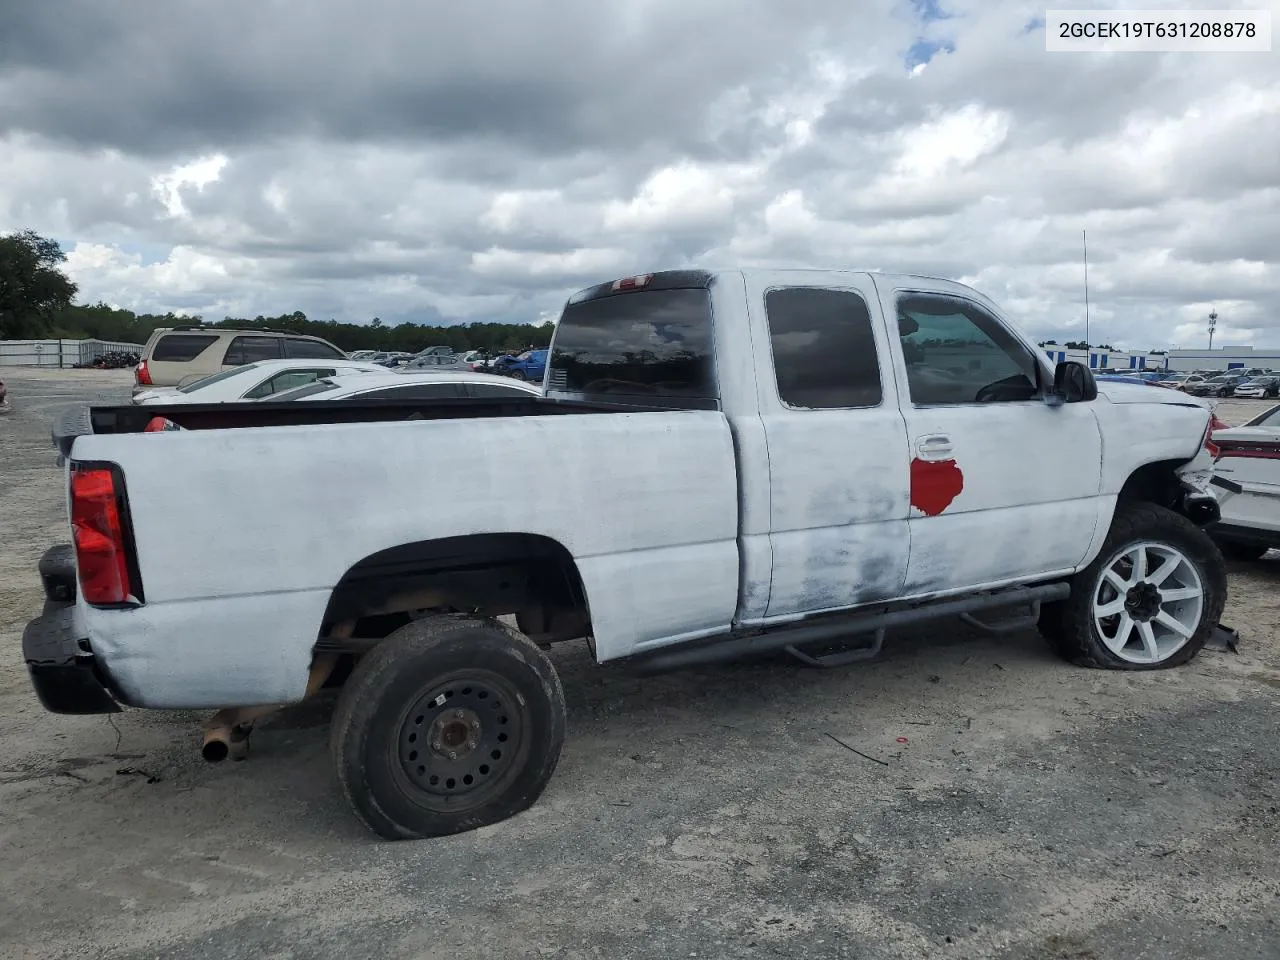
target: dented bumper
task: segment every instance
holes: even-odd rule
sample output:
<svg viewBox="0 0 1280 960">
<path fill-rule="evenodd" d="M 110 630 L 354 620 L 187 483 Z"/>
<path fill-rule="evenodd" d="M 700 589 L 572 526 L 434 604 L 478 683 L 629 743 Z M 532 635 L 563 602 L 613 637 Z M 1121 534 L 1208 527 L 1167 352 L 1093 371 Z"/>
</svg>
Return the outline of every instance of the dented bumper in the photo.
<svg viewBox="0 0 1280 960">
<path fill-rule="evenodd" d="M 41 559 L 39 568 L 46 599 L 42 614 L 28 623 L 22 637 L 23 654 L 35 692 L 47 711 L 63 714 L 95 714 L 119 712 L 121 708 L 103 681 L 101 672 L 92 652 L 76 602 L 76 573 L 70 545 L 60 545 L 49 549 Z"/>
</svg>

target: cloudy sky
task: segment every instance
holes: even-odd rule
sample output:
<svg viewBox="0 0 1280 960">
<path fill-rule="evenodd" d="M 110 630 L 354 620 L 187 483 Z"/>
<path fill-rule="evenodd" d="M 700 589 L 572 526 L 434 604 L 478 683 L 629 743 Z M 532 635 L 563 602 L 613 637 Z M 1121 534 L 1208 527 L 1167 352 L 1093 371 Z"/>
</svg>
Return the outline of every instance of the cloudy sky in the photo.
<svg viewBox="0 0 1280 960">
<path fill-rule="evenodd" d="M 1137 347 L 1202 346 L 1211 305 L 1220 313 L 1218 342 L 1280 346 L 1280 54 L 1045 53 L 1044 4 L 1008 0 L 485 0 L 455 5 L 406 0 L 221 0 L 45 0 L 5 4 L 0 16 L 0 231 L 29 226 L 62 242 L 83 297 L 143 311 L 187 310 L 210 318 L 301 310 L 319 318 L 442 321 L 547 319 L 574 289 L 619 276 L 672 266 L 826 266 L 940 274 L 978 286 L 1041 338 L 1083 336 L 1081 232 L 1088 229 L 1092 338 Z M 1280 0 L 1221 6 L 1270 9 L 1280 23 Z M 1210 7 L 1150 0 L 1132 7 Z"/>
</svg>

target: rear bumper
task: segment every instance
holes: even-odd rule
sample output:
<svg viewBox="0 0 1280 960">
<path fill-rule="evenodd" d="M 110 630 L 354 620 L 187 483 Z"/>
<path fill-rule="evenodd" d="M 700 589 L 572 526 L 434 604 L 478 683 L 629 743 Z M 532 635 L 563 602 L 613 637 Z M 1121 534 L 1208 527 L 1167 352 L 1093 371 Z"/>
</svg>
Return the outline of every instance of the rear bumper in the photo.
<svg viewBox="0 0 1280 960">
<path fill-rule="evenodd" d="M 96 714 L 120 712 L 121 708 L 106 686 L 77 612 L 76 599 L 76 575 L 71 545 L 58 545 L 47 550 L 38 564 L 46 599 L 42 614 L 28 623 L 22 637 L 23 655 L 36 693 L 43 706 L 51 712 L 63 714 Z"/>
</svg>

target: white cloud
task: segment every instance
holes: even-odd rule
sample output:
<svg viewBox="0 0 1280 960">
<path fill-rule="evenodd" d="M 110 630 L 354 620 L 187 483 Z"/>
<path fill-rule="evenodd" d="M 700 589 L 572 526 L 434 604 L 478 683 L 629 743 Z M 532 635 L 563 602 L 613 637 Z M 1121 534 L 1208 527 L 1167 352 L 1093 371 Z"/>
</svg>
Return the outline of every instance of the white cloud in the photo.
<svg viewBox="0 0 1280 960">
<path fill-rule="evenodd" d="M 697 229 L 712 229 L 729 221 L 733 215 L 735 196 L 732 181 L 743 178 L 745 172 L 711 168 L 688 162 L 682 162 L 657 170 L 646 180 L 635 196 L 628 201 L 610 201 L 604 209 L 603 226 L 609 230 L 639 230 L 643 231 Z"/>
<path fill-rule="evenodd" d="M 566 252 L 544 253 L 495 248 L 471 255 L 471 267 L 474 272 L 483 276 L 540 278 L 544 277 L 558 281 L 579 281 L 581 285 L 588 282 L 587 278 L 597 275 L 610 276 L 624 268 L 628 259 L 627 251 L 618 248 L 580 249 Z"/>
<path fill-rule="evenodd" d="M 901 137 L 902 151 L 894 166 L 893 172 L 908 182 L 914 180 L 925 181 L 969 167 L 982 157 L 1000 146 L 1009 131 L 1009 118 L 1001 112 L 989 110 L 975 104 L 967 104 L 958 110 L 945 114 L 934 120 L 904 131 Z"/>
<path fill-rule="evenodd" d="M 193 297 L 195 301 L 189 312 L 230 302 L 236 291 L 256 282 L 256 265 L 252 259 L 239 257 L 219 257 L 184 246 L 174 246 L 164 260 L 146 264 L 141 254 L 124 252 L 118 247 L 97 243 L 76 243 L 67 253 L 66 268 L 68 273 L 80 286 L 81 296 L 88 301 L 101 300 L 128 308 L 146 308 L 156 299 L 175 304 Z"/>
<path fill-rule="evenodd" d="M 1142 346 L 1205 342 L 1203 317 L 1214 303 L 1222 315 L 1219 337 L 1280 346 L 1280 83 L 1271 56 L 1045 54 L 1043 35 L 1022 31 L 1043 9 L 1023 0 L 947 0 L 948 19 L 925 23 L 901 0 L 804 0 L 784 6 L 711 0 L 631 0 L 616 9 L 580 0 L 430 12 L 408 0 L 375 0 L 377 16 L 319 3 L 321 11 L 301 23 L 272 5 L 242 3 L 235 31 L 202 7 L 174 8 L 166 20 L 128 4 L 97 15 L 102 31 L 69 53 L 14 40 L 38 68 L 0 68 L 0 102 L 16 105 L 0 122 L 0 230 L 31 227 L 63 241 L 84 296 L 141 309 L 248 315 L 294 310 L 349 319 L 534 319 L 552 315 L 576 287 L 665 266 L 778 264 L 920 272 L 969 280 L 1039 336 L 1080 337 L 1084 327 L 1081 231 L 1088 230 L 1092 335 Z M 919 38 L 953 48 L 908 71 L 907 51 Z M 281 58 L 273 52 L 286 43 L 329 51 L 324 58 Z"/>
<path fill-rule="evenodd" d="M 184 188 L 192 187 L 199 193 L 208 185 L 217 182 L 229 159 L 221 153 L 176 166 L 166 173 L 154 176 L 151 183 L 152 191 L 162 202 L 170 217 L 189 217 L 190 213 L 184 204 L 183 195 Z"/>
</svg>

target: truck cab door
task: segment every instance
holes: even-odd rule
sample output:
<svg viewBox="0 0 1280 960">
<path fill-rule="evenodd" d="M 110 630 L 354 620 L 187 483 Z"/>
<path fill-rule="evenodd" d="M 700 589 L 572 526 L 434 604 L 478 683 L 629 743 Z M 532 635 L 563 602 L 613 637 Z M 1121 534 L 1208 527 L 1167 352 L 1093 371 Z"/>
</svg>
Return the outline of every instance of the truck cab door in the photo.
<svg viewBox="0 0 1280 960">
<path fill-rule="evenodd" d="M 1085 557 L 1100 521 L 1102 462 L 1101 436 L 1092 401 L 1051 406 L 1043 400 L 1053 376 L 1040 351 L 965 287 L 939 283 L 936 287 L 881 289 L 881 307 L 898 325 L 895 359 L 909 447 L 911 553 L 903 592 L 909 596 L 958 591 L 1072 572 Z"/>
<path fill-rule="evenodd" d="M 759 408 L 768 451 L 770 581 L 767 604 L 750 619 L 776 621 L 893 598 L 902 588 L 908 562 L 908 462 L 904 419 L 897 403 L 887 330 L 878 312 L 875 287 L 868 274 L 823 275 L 819 287 L 804 273 L 749 273 L 747 300 L 751 312 Z"/>
</svg>

